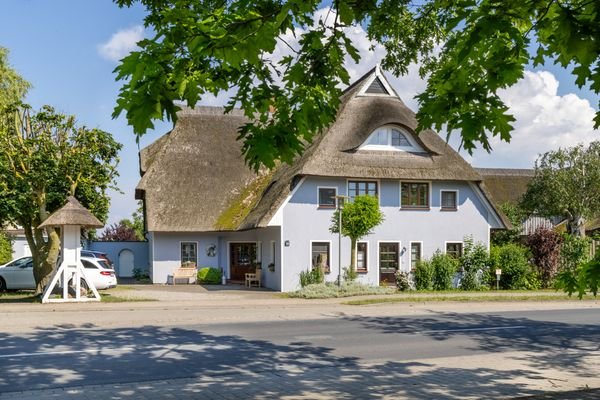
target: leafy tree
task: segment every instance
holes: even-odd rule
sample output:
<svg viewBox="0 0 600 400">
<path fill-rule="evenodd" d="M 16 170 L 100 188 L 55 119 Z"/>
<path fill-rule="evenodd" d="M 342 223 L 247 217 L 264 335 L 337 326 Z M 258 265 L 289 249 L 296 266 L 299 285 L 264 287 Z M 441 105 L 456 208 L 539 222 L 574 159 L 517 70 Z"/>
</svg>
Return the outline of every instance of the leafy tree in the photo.
<svg viewBox="0 0 600 400">
<path fill-rule="evenodd" d="M 562 236 L 556 232 L 548 228 L 540 227 L 532 234 L 527 239 L 527 244 L 533 256 L 533 262 L 537 268 L 541 281 L 542 287 L 547 288 L 551 286 L 557 272 L 560 260 L 561 245 L 563 241 Z"/>
<path fill-rule="evenodd" d="M 117 224 L 113 224 L 109 226 L 105 229 L 100 237 L 100 241 L 134 241 L 138 240 L 135 229 L 130 226 L 125 222 L 131 222 L 127 220 L 122 220 Z"/>
<path fill-rule="evenodd" d="M 13 247 L 12 249 L 13 238 L 9 235 L 3 232 L 0 232 L 0 265 L 11 261 L 12 257 Z"/>
<path fill-rule="evenodd" d="M 49 280 L 58 258 L 60 247 L 60 238 L 57 230 L 49 228 L 44 232 L 37 228 L 51 213 L 61 207 L 69 195 L 73 195 L 100 220 L 106 220 L 109 204 L 109 198 L 106 193 L 107 189 L 114 188 L 118 153 L 121 147 L 110 134 L 101 130 L 77 126 L 74 117 L 58 113 L 51 107 L 45 106 L 38 112 L 32 112 L 27 106 L 20 109 L 6 108 L 0 111 L 0 224 L 8 222 L 23 227 L 32 254 L 34 266 L 33 271 L 36 284 L 36 292 L 40 293 Z"/>
<path fill-rule="evenodd" d="M 19 102 L 23 99 L 31 85 L 25 80 L 9 65 L 8 58 L 8 50 L 0 46 L 0 110 Z"/>
<path fill-rule="evenodd" d="M 143 205 L 141 201 L 138 201 L 138 207 L 136 211 L 132 215 L 132 219 L 123 219 L 120 223 L 134 230 L 136 239 L 133 240 L 144 241 L 145 239 L 145 229 L 144 220 Z"/>
<path fill-rule="evenodd" d="M 569 233 L 585 237 L 585 221 L 600 214 L 600 141 L 594 141 L 587 147 L 580 145 L 573 147 L 545 153 L 536 161 L 534 177 L 530 183 L 521 203 L 522 207 L 530 213 L 535 213 L 546 217 L 559 216 L 565 216 L 568 220 Z"/>
<path fill-rule="evenodd" d="M 383 46 L 387 52 L 381 66 L 396 75 L 405 74 L 410 63 L 420 63 L 420 75 L 428 77 L 427 89 L 417 97 L 420 104 L 418 115 L 420 129 L 430 127 L 460 132 L 463 146 L 471 152 L 478 144 L 490 152 L 490 136 L 497 136 L 506 141 L 510 141 L 513 118 L 497 93 L 522 79 L 525 65 L 539 65 L 547 62 L 569 67 L 579 87 L 588 86 L 596 93 L 600 92 L 600 71 L 597 67 L 600 56 L 600 2 L 587 0 L 556 1 L 488 0 L 425 0 L 417 3 L 407 0 L 356 1 L 340 0 L 331 3 L 331 21 L 314 21 L 322 1 L 276 0 L 251 1 L 237 0 L 222 2 L 191 0 L 113 0 L 122 8 L 139 3 L 147 9 L 145 24 L 153 32 L 152 37 L 138 43 L 140 50 L 125 57 L 116 69 L 117 79 L 124 81 L 113 116 L 123 113 L 138 136 L 152 128 L 155 119 L 176 120 L 177 100 L 193 106 L 206 95 L 214 95 L 235 88 L 227 107 L 240 106 L 251 122 L 239 130 L 246 162 L 257 170 L 262 165 L 273 167 L 275 160 L 290 162 L 316 134 L 334 121 L 340 102 L 341 88 L 349 83 L 349 74 L 344 64 L 347 56 L 359 63 L 360 56 L 348 34 L 356 24 L 364 27 L 370 40 Z M 600 111 L 595 118 L 596 127 L 600 125 Z M 283 48 L 290 54 L 279 57 Z M 298 44 L 288 42 L 293 35 Z"/>
<path fill-rule="evenodd" d="M 500 205 L 500 210 L 507 218 L 512 226 L 511 228 L 499 230 L 492 233 L 491 242 L 496 245 L 501 245 L 509 243 L 519 243 L 522 231 L 522 223 L 526 216 L 526 214 L 519 206 L 508 202 L 506 202 Z"/>
<path fill-rule="evenodd" d="M 384 221 L 384 217 L 379 207 L 379 201 L 377 197 L 365 195 L 356 196 L 352 202 L 347 202 L 342 209 L 342 235 L 349 237 L 351 241 L 351 263 L 350 267 L 356 271 L 356 254 L 357 242 L 363 237 L 370 234 L 374 228 Z M 332 218 L 330 230 L 333 233 L 339 233 L 339 210 L 336 210 Z"/>
</svg>

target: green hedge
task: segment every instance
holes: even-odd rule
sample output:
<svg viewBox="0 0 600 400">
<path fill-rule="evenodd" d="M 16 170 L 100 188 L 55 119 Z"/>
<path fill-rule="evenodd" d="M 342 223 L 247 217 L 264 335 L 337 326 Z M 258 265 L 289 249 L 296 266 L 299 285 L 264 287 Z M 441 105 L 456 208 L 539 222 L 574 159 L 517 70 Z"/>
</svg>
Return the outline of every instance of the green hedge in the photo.
<svg viewBox="0 0 600 400">
<path fill-rule="evenodd" d="M 205 284 L 222 284 L 222 273 L 221 269 L 212 267 L 203 267 L 198 271 L 197 275 L 197 279 L 198 283 Z"/>
</svg>

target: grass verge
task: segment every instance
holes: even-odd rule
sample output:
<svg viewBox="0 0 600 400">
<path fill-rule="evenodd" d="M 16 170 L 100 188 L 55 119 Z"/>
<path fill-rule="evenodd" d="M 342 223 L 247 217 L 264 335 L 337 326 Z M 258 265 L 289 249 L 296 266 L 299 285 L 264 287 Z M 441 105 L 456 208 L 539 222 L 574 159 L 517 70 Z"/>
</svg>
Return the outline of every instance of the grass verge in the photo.
<svg viewBox="0 0 600 400">
<path fill-rule="evenodd" d="M 351 283 L 344 283 L 339 287 L 333 283 L 313 284 L 307 286 L 297 291 L 288 293 L 286 297 L 293 298 L 318 299 L 334 298 L 367 295 L 379 295 L 392 294 L 396 292 L 396 287 L 389 287 L 369 286 L 354 282 Z"/>
<path fill-rule="evenodd" d="M 110 294 L 102 294 L 101 292 L 101 302 L 108 303 L 134 302 L 138 302 L 159 301 L 156 299 L 151 298 L 133 297 L 128 297 L 118 296 Z"/>
<path fill-rule="evenodd" d="M 400 297 L 394 297 L 376 298 L 352 300 L 341 303 L 347 305 L 367 305 L 389 303 L 442 302 L 446 301 L 461 302 L 473 302 L 526 301 L 556 301 L 577 300 L 577 297 L 570 297 L 566 294 L 548 295 L 540 295 L 513 294 L 509 295 L 460 295 L 448 296 L 438 295 L 426 296 L 418 295 L 420 296 L 407 295 Z M 592 296 L 586 296 L 582 300 L 599 300 Z"/>
</svg>

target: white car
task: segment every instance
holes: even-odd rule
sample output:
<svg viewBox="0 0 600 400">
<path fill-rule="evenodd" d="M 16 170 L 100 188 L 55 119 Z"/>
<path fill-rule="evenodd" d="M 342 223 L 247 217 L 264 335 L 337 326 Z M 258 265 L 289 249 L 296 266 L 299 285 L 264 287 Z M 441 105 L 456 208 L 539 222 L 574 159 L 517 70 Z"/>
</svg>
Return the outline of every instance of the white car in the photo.
<svg viewBox="0 0 600 400">
<path fill-rule="evenodd" d="M 11 289 L 35 289 L 35 281 L 33 275 L 33 263 L 31 257 L 21 257 L 10 262 L 4 265 L 0 266 L 0 291 Z M 109 267 L 105 260 L 96 258 L 80 257 L 85 270 L 85 277 L 93 282 L 94 286 L 98 289 L 105 289 L 118 286 L 115 271 Z"/>
</svg>

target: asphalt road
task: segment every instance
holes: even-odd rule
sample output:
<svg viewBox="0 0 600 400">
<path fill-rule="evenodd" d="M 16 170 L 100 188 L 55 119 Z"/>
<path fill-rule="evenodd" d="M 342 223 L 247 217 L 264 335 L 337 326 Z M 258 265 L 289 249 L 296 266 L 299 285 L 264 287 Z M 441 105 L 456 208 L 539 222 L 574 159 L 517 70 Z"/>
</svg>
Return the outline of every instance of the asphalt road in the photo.
<svg viewBox="0 0 600 400">
<path fill-rule="evenodd" d="M 460 360 L 466 357 L 493 357 L 507 353 L 522 352 L 528 354 L 526 362 L 544 368 L 579 369 L 584 355 L 600 352 L 600 309 L 588 309 L 467 314 L 436 313 L 420 316 L 382 317 L 361 317 L 332 314 L 330 318 L 314 320 L 192 325 L 177 327 L 150 326 L 108 329 L 60 327 L 42 328 L 28 334 L 0 333 L 0 393 L 46 388 L 109 384 L 195 377 L 228 377 L 234 380 L 236 376 L 250 372 L 256 374 L 279 372 L 292 376 L 295 372 L 342 369 L 349 374 L 361 374 L 368 365 L 375 365 L 379 375 L 409 373 L 411 367 L 422 365 L 424 361 L 439 358 L 452 358 L 457 360 L 446 379 L 461 372 Z M 509 372 L 503 379 L 512 379 Z M 522 372 L 514 371 L 515 378 Z"/>
</svg>

